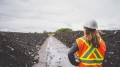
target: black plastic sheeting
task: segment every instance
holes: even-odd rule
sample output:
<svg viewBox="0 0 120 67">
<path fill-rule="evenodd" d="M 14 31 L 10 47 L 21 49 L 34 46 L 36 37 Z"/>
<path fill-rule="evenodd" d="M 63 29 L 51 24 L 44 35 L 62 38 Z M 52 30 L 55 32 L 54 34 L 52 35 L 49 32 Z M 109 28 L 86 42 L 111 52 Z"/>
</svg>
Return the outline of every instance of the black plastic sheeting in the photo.
<svg viewBox="0 0 120 67">
<path fill-rule="evenodd" d="M 105 57 L 103 64 L 103 67 L 120 67 L 120 30 L 108 30 L 110 31 L 103 30 L 102 32 L 104 33 L 100 35 L 102 36 L 102 37 L 105 41 L 107 49 Z M 83 32 L 81 31 L 74 31 L 76 32 L 72 32 L 58 33 L 54 35 L 54 36 L 61 41 L 68 47 L 71 47 L 72 45 L 72 43 L 74 43 L 77 37 L 78 38 L 82 36 L 83 36 Z"/>
</svg>

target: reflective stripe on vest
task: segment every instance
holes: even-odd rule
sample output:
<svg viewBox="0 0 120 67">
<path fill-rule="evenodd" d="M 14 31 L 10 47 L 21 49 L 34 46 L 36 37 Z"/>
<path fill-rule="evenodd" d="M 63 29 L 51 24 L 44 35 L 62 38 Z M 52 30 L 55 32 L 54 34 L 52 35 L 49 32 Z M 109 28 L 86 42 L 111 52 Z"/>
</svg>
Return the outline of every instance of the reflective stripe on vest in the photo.
<svg viewBox="0 0 120 67">
<path fill-rule="evenodd" d="M 86 51 L 82 54 L 83 55 L 79 58 L 82 63 L 88 65 L 94 65 L 99 64 L 97 65 L 102 64 L 103 59 L 104 59 L 100 53 L 97 48 L 95 48 L 90 44 L 89 44 L 82 38 L 80 38 L 88 47 Z M 94 58 L 89 58 L 92 54 L 96 57 Z"/>
</svg>

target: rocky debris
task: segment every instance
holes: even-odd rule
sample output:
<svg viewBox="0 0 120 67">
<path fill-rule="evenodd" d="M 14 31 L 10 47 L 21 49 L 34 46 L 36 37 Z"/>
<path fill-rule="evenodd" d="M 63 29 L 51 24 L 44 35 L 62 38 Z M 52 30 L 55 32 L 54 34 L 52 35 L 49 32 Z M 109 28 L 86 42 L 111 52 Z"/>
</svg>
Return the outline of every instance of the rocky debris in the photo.
<svg viewBox="0 0 120 67">
<path fill-rule="evenodd" d="M 44 41 L 45 41 L 48 36 L 47 34 L 35 33 L 25 33 L 9 32 L 0 32 L 0 67 L 29 67 L 33 64 L 38 62 L 39 57 L 37 55 L 39 54 L 37 53 L 40 48 L 40 47 Z"/>
<path fill-rule="evenodd" d="M 105 41 L 107 49 L 104 62 L 103 63 L 103 67 L 120 67 L 120 30 L 110 30 L 108 31 L 106 30 L 101 31 L 105 34 L 101 34 L 102 37 Z M 83 32 L 81 31 L 74 31 L 76 32 L 72 32 L 58 33 L 54 35 L 54 36 L 62 42 L 68 47 L 71 47 L 74 42 L 75 42 L 76 38 L 78 38 L 82 36 L 83 36 Z"/>
</svg>

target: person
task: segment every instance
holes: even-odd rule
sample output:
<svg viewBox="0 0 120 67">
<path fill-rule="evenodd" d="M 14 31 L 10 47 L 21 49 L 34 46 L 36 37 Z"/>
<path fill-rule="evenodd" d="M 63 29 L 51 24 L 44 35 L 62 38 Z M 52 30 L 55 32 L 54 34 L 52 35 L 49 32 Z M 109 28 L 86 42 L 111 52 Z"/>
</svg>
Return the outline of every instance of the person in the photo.
<svg viewBox="0 0 120 67">
<path fill-rule="evenodd" d="M 69 53 L 68 51 L 68 57 L 71 64 L 79 67 L 102 67 L 102 65 L 104 58 L 106 50 L 106 46 L 104 41 L 101 37 L 97 29 L 98 27 L 97 22 L 95 20 L 91 20 L 87 22 L 83 25 L 84 31 L 84 36 L 76 39 L 75 43 L 74 41 L 72 48 L 71 46 Z M 76 57 L 77 55 L 77 59 Z"/>
</svg>

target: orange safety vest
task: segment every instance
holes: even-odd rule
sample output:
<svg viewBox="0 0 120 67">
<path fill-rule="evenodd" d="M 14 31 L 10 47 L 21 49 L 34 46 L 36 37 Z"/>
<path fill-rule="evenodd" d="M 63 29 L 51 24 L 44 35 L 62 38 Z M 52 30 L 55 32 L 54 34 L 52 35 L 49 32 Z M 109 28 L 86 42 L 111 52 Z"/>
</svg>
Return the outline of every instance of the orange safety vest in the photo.
<svg viewBox="0 0 120 67">
<path fill-rule="evenodd" d="M 102 62 L 103 62 L 106 49 L 106 47 L 104 42 L 101 38 L 100 41 L 100 47 L 98 48 L 94 48 L 91 44 L 87 44 L 89 43 L 85 40 L 83 39 L 85 38 L 79 38 L 77 39 L 76 40 L 77 44 L 79 48 L 79 52 L 78 50 L 76 53 L 81 62 L 79 63 L 78 67 L 102 67 Z"/>
</svg>

